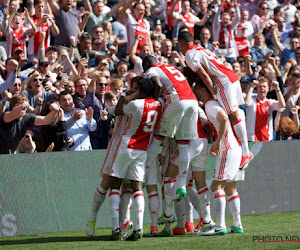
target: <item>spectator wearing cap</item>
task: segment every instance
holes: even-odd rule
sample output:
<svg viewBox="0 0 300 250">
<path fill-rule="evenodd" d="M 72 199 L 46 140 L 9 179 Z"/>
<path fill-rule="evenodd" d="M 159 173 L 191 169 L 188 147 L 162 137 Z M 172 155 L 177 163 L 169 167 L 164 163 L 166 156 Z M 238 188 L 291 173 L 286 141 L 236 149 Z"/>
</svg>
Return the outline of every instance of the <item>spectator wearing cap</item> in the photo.
<svg viewBox="0 0 300 250">
<path fill-rule="evenodd" d="M 57 36 L 59 33 L 59 29 L 52 17 L 51 14 L 45 14 L 44 11 L 45 4 L 44 0 L 35 0 L 34 3 L 34 13 L 36 13 L 32 16 L 32 20 L 36 27 L 37 28 L 35 32 L 28 42 L 28 58 L 31 62 L 34 57 L 38 58 L 42 58 L 41 51 L 45 52 L 48 46 L 49 48 L 50 44 L 50 31 L 53 36 Z M 43 48 L 40 47 L 43 46 Z"/>
<path fill-rule="evenodd" d="M 103 1 L 99 0 L 98 0 L 94 2 L 93 7 L 91 6 L 90 1 L 84 1 L 85 6 L 86 10 L 90 12 L 91 14 L 86 26 L 87 32 L 91 35 L 92 35 L 93 27 L 96 25 L 102 24 L 104 21 L 108 21 L 119 9 L 119 8 L 125 4 L 126 0 L 123 0 L 117 3 L 109 12 L 105 13 L 103 11 L 104 5 Z"/>
<path fill-rule="evenodd" d="M 28 69 L 31 71 L 32 69 L 30 68 L 36 67 L 37 63 L 38 65 L 38 60 L 36 59 L 30 62 L 28 62 L 28 58 L 27 60 L 24 50 L 20 47 L 18 47 L 14 52 L 13 57 L 19 64 L 21 68 L 20 70 L 21 72 Z M 25 78 L 24 76 L 20 76 L 20 78 L 23 80 L 21 81 L 25 80 Z"/>
<path fill-rule="evenodd" d="M 47 48 L 45 54 L 45 55 L 48 59 L 50 63 L 50 67 L 56 63 L 58 58 L 58 51 L 56 47 L 55 46 L 51 46 Z"/>
<path fill-rule="evenodd" d="M 248 91 L 250 87 L 251 82 L 252 84 L 252 79 L 248 76 L 245 76 L 241 77 L 240 81 L 242 92 L 245 99 L 246 94 Z"/>
<path fill-rule="evenodd" d="M 250 44 L 247 38 L 246 37 L 245 32 L 246 28 L 245 28 L 244 24 L 240 23 L 239 25 L 238 23 L 236 35 L 234 39 L 236 47 L 236 52 L 238 56 L 243 56 L 250 55 Z"/>
<path fill-rule="evenodd" d="M 42 78 L 47 81 L 51 81 L 52 83 L 56 82 L 56 78 L 57 76 L 56 74 L 51 72 L 50 69 L 50 62 L 48 58 L 46 57 L 40 58 L 37 70 L 37 72 L 39 72 Z"/>
</svg>

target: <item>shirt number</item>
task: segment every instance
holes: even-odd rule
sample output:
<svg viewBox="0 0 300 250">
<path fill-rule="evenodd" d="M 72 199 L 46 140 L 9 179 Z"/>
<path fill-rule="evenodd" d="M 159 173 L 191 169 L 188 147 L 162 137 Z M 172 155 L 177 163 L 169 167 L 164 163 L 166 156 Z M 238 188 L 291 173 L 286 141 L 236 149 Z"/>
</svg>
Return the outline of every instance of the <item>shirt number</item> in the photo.
<svg viewBox="0 0 300 250">
<path fill-rule="evenodd" d="M 145 125 L 143 130 L 145 131 L 143 132 L 152 132 L 153 130 L 157 119 L 158 113 L 156 110 L 152 110 L 147 113 L 146 125 Z"/>
<path fill-rule="evenodd" d="M 177 69 L 175 67 L 171 66 L 166 66 L 165 69 L 169 71 L 174 77 L 177 81 L 182 81 L 186 80 L 185 76 Z"/>
</svg>

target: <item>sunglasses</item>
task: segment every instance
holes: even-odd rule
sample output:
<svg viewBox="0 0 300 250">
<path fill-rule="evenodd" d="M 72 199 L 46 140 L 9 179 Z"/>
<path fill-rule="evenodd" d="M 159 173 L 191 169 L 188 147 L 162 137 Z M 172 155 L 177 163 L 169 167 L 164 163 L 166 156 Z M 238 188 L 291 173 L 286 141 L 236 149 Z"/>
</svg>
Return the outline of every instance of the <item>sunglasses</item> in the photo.
<svg viewBox="0 0 300 250">
<path fill-rule="evenodd" d="M 106 87 L 110 84 L 106 83 L 98 83 L 100 87 L 106 86 Z"/>
<path fill-rule="evenodd" d="M 250 83 L 246 82 L 241 82 L 241 86 L 249 86 Z"/>
<path fill-rule="evenodd" d="M 20 86 L 22 85 L 20 84 L 14 84 L 13 86 L 15 87 Z"/>
<path fill-rule="evenodd" d="M 40 81 L 41 82 L 44 80 L 41 78 L 36 78 L 32 81 L 36 82 Z"/>
</svg>

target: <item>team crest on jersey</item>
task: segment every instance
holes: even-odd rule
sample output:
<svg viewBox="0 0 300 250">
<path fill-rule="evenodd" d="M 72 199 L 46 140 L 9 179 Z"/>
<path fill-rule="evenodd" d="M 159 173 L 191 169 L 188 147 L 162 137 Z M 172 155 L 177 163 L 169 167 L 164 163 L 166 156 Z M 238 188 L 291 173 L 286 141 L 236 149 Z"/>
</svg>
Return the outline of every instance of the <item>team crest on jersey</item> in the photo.
<svg viewBox="0 0 300 250">
<path fill-rule="evenodd" d="M 267 114 L 270 114 L 270 107 L 268 106 L 262 106 L 262 111 Z"/>
</svg>

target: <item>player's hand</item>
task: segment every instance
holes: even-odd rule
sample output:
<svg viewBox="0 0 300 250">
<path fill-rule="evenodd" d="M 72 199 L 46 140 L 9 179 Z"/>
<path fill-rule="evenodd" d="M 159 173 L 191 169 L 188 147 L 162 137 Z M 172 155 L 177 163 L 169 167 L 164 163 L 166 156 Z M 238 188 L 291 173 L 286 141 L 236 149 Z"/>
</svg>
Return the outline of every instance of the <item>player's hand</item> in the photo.
<svg viewBox="0 0 300 250">
<path fill-rule="evenodd" d="M 74 112 L 73 119 L 76 121 L 80 119 L 83 117 L 83 111 L 79 110 L 77 110 Z"/>
<path fill-rule="evenodd" d="M 215 156 L 219 155 L 220 151 L 220 143 L 214 142 L 212 145 L 211 149 L 210 150 L 210 155 L 211 157 L 215 157 Z"/>
<path fill-rule="evenodd" d="M 94 117 L 93 116 L 94 111 L 92 107 L 87 108 L 89 109 L 85 109 L 86 116 L 87 120 L 91 121 L 90 120 Z"/>
<path fill-rule="evenodd" d="M 161 166 L 164 166 L 165 160 L 165 156 L 164 156 L 161 154 L 158 155 L 159 162 Z"/>
</svg>

